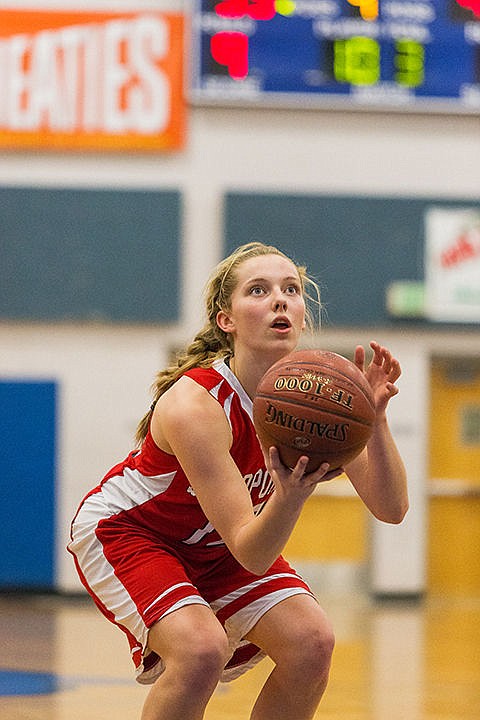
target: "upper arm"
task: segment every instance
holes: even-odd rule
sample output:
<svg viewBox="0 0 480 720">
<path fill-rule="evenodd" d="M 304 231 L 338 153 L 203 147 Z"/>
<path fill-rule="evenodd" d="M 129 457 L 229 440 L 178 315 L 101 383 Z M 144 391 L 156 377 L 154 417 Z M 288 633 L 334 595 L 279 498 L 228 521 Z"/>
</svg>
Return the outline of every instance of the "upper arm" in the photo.
<svg viewBox="0 0 480 720">
<path fill-rule="evenodd" d="M 177 457 L 206 516 L 230 548 L 237 528 L 247 522 L 253 515 L 251 499 L 240 472 L 230 454 L 232 432 L 222 407 L 206 390 L 189 378 L 182 378 L 163 396 L 157 404 L 152 422 L 152 433 L 155 441 Z"/>
</svg>

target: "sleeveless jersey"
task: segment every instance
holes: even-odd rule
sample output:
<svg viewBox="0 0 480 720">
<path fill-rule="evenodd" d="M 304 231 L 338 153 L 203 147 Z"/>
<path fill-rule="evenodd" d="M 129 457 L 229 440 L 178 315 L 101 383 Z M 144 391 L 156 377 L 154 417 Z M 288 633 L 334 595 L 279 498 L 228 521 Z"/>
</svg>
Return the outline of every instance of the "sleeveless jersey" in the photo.
<svg viewBox="0 0 480 720">
<path fill-rule="evenodd" d="M 228 552 L 223 542 L 203 512 L 192 488 L 176 457 L 163 451 L 156 446 L 149 431 L 139 451 L 133 452 L 121 463 L 112 468 L 99 485 L 86 496 L 74 522 L 77 526 L 77 538 L 80 524 L 84 532 L 89 532 L 96 526 L 98 532 L 119 532 L 136 526 L 148 532 L 173 549 L 181 557 L 190 562 L 210 562 L 221 558 Z M 207 390 L 221 404 L 232 431 L 233 441 L 230 453 L 240 471 L 249 490 L 255 511 L 259 512 L 273 491 L 274 486 L 266 467 L 252 421 L 252 402 L 235 376 L 224 361 L 220 359 L 210 368 L 196 368 L 184 373 Z"/>
</svg>

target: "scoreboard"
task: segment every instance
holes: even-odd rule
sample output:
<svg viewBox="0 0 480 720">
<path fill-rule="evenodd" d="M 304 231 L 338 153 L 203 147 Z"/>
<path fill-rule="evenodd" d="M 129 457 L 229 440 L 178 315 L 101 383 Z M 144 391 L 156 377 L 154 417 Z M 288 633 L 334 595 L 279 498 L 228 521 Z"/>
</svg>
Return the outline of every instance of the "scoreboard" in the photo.
<svg viewBox="0 0 480 720">
<path fill-rule="evenodd" d="M 480 113 L 480 0 L 196 0 L 192 20 L 192 37 L 193 41 L 191 101 L 205 104 L 318 107 L 352 109 L 379 109 L 421 112 Z"/>
</svg>

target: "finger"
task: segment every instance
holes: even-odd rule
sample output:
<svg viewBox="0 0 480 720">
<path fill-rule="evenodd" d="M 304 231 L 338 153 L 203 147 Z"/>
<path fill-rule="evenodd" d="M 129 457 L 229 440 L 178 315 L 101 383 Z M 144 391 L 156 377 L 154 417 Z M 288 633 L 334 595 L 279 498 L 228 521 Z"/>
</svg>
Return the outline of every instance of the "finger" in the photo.
<svg viewBox="0 0 480 720">
<path fill-rule="evenodd" d="M 355 348 L 354 358 L 354 362 L 357 367 L 364 373 L 365 361 L 365 350 L 363 346 L 360 345 Z"/>
<path fill-rule="evenodd" d="M 279 454 L 278 450 L 275 446 L 271 446 L 268 450 L 268 455 L 270 470 L 277 471 L 281 469 L 282 465 Z"/>
<path fill-rule="evenodd" d="M 371 362 L 377 365 L 381 365 L 383 361 L 382 351 L 383 349 L 376 341 L 372 341 L 371 343 L 370 341 L 370 346 L 374 353 L 374 355 Z"/>
<path fill-rule="evenodd" d="M 298 460 L 295 466 L 292 470 L 292 475 L 297 479 L 299 479 L 305 475 L 305 472 L 309 459 L 307 456 L 301 456 Z"/>
<path fill-rule="evenodd" d="M 389 375 L 391 371 L 392 365 L 392 357 L 391 352 L 387 349 L 382 347 L 381 349 L 382 353 L 383 361 L 383 368 L 386 374 Z"/>
<path fill-rule="evenodd" d="M 331 480 L 338 477 L 344 473 L 344 468 L 340 467 L 331 470 L 329 463 L 322 463 L 322 465 L 315 471 L 305 476 L 305 480 L 307 480 L 310 485 L 314 485 Z"/>
<path fill-rule="evenodd" d="M 312 483 L 316 483 L 321 481 L 328 473 L 330 469 L 330 464 L 327 462 L 323 462 L 317 469 L 310 473 L 306 476 Z"/>
<path fill-rule="evenodd" d="M 322 482 L 331 480 L 336 478 L 344 474 L 344 469 L 340 467 L 333 470 L 328 471 L 321 479 L 319 482 Z"/>
<path fill-rule="evenodd" d="M 390 378 L 393 384 L 394 383 L 395 383 L 401 375 L 401 367 L 399 361 L 393 357 L 391 365 Z"/>
<path fill-rule="evenodd" d="M 399 390 L 397 386 L 390 382 L 386 383 L 386 388 L 388 392 L 389 398 L 393 397 L 398 394 Z"/>
</svg>

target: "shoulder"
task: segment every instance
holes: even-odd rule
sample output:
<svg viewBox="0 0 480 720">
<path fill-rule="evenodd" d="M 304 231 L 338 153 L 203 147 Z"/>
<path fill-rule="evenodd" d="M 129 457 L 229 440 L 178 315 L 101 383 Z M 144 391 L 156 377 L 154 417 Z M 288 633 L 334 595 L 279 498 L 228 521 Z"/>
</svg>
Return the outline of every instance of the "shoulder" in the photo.
<svg viewBox="0 0 480 720">
<path fill-rule="evenodd" d="M 195 413 L 208 411 L 209 408 L 214 408 L 219 405 L 214 399 L 210 393 L 210 388 L 200 383 L 195 379 L 188 375 L 184 375 L 160 398 L 158 404 L 160 412 L 167 413 L 174 415 L 178 413 Z"/>
<path fill-rule="evenodd" d="M 222 407 L 204 386 L 199 384 L 189 376 L 183 376 L 160 398 L 156 405 L 151 423 L 151 432 L 156 444 L 162 449 L 171 452 L 173 439 L 182 436 L 195 442 L 201 442 L 207 435 L 217 437 L 220 442 L 221 437 L 231 443 L 231 432 Z"/>
<path fill-rule="evenodd" d="M 199 384 L 209 389 L 219 382 L 223 377 L 214 365 L 209 367 L 195 367 L 185 372 L 182 377 L 186 377 L 190 378 Z"/>
</svg>

